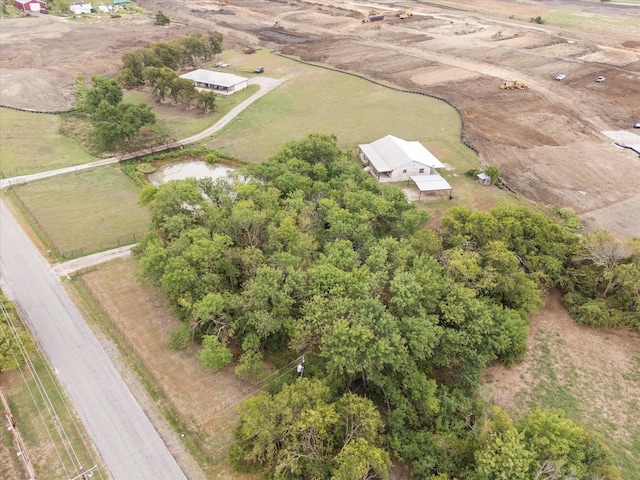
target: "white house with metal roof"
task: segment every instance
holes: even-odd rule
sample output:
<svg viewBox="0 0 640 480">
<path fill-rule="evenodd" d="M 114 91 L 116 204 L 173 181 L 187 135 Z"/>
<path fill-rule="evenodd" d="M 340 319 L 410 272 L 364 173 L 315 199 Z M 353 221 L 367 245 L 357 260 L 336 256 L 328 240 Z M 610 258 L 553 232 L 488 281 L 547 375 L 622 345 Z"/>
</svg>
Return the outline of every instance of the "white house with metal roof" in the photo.
<svg viewBox="0 0 640 480">
<path fill-rule="evenodd" d="M 407 141 L 392 135 L 388 135 L 369 144 L 359 144 L 359 156 L 363 163 L 369 167 L 372 174 L 382 181 L 400 181 L 409 179 L 413 175 L 437 175 L 437 169 L 446 167 L 435 156 L 418 141 Z"/>
<path fill-rule="evenodd" d="M 381 182 L 387 182 L 414 181 L 421 195 L 425 191 L 449 190 L 451 195 L 452 188 L 449 184 L 439 173 L 437 169 L 446 167 L 431 152 L 418 141 L 407 141 L 392 135 L 388 135 L 369 144 L 359 144 L 359 157 L 370 172 Z"/>
<path fill-rule="evenodd" d="M 203 69 L 199 69 L 179 76 L 194 82 L 196 88 L 206 90 L 212 90 L 216 93 L 228 95 L 247 88 L 249 79 L 233 74 L 214 71 Z"/>
</svg>

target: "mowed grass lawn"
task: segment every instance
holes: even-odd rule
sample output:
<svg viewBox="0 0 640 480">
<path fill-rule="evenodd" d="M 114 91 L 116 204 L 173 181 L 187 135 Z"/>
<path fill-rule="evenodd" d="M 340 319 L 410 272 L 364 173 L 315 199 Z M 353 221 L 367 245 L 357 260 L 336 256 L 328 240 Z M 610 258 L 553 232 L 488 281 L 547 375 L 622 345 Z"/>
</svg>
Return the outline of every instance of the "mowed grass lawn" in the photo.
<svg viewBox="0 0 640 480">
<path fill-rule="evenodd" d="M 74 255 L 86 254 L 132 243 L 140 239 L 140 235 L 148 230 L 149 224 L 148 210 L 138 205 L 138 189 L 128 177 L 117 167 L 102 167 L 59 176 L 15 187 L 14 191 L 35 221 L 34 229 L 46 232 L 45 243 L 50 242 L 52 248 L 61 254 Z"/>
<path fill-rule="evenodd" d="M 271 93 L 252 104 L 228 125 L 205 142 L 207 146 L 253 162 L 261 162 L 273 155 L 288 141 L 297 140 L 312 132 L 335 134 L 341 148 L 357 154 L 357 144 L 371 142 L 389 134 L 408 140 L 419 140 L 444 163 L 465 169 L 478 166 L 476 154 L 460 143 L 461 120 L 455 109 L 445 103 L 426 96 L 398 92 L 350 75 L 300 63 L 273 55 L 264 55 L 259 59 L 265 63 L 265 75 L 289 75 L 288 79 Z M 238 60 L 247 61 L 245 56 Z"/>
<path fill-rule="evenodd" d="M 41 114 L 22 112 L 6 108 L 0 108 L 0 171 L 4 177 L 10 177 L 57 169 L 69 166 L 92 162 L 98 159 L 88 153 L 74 140 L 59 133 L 61 122 L 60 115 Z"/>
</svg>

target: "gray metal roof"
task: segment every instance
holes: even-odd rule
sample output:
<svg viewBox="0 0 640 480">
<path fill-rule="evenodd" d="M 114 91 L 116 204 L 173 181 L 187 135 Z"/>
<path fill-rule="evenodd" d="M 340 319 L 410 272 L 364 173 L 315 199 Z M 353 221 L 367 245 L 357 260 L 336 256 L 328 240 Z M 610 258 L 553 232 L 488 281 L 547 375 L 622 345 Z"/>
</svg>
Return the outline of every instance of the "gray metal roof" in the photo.
<svg viewBox="0 0 640 480">
<path fill-rule="evenodd" d="M 243 77 L 233 74 L 207 70 L 205 69 L 199 69 L 179 76 L 181 78 L 189 79 L 193 81 L 210 85 L 215 85 L 223 87 L 232 87 L 241 83 L 249 81 L 248 78 Z"/>
<path fill-rule="evenodd" d="M 445 166 L 426 148 L 419 141 L 407 141 L 391 135 L 388 135 L 370 144 L 361 144 L 359 147 L 367 157 L 369 161 L 375 168 L 379 172 L 387 172 L 395 170 L 403 166 L 414 162 L 419 163 L 432 168 L 444 168 Z"/>
<path fill-rule="evenodd" d="M 421 192 L 429 191 L 446 190 L 452 190 L 451 186 L 442 176 L 438 175 L 425 175 L 423 176 L 411 176 L 410 178 L 416 185 Z"/>
</svg>

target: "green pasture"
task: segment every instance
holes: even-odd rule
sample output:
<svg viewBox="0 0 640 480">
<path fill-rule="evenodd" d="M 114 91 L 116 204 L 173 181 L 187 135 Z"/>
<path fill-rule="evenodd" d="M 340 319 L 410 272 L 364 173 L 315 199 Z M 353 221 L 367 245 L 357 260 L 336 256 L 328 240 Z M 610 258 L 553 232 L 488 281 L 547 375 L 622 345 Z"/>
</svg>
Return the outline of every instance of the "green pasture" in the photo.
<svg viewBox="0 0 640 480">
<path fill-rule="evenodd" d="M 561 10 L 549 10 L 542 15 L 545 24 L 574 28 L 587 31 L 606 33 L 609 32 L 627 32 L 631 37 L 640 35 L 640 21 L 636 18 L 615 16 L 584 14 L 579 14 L 575 11 Z M 640 0 L 634 2 L 640 4 Z"/>
<path fill-rule="evenodd" d="M 210 127 L 233 108 L 258 91 L 258 86 L 252 85 L 246 89 L 229 96 L 220 95 L 216 97 L 216 110 L 207 114 L 195 108 L 188 110 L 181 104 L 175 105 L 170 102 L 162 103 L 155 101 L 150 93 L 142 90 L 131 90 L 125 92 L 124 101 L 135 103 L 145 103 L 151 105 L 157 118 L 156 130 L 162 134 L 178 140 L 190 137 Z"/>
<path fill-rule="evenodd" d="M 6 108 L 0 108 L 0 176 L 10 177 L 57 169 L 74 165 L 87 163 L 98 160 L 83 149 L 76 141 L 60 133 L 61 119 L 59 115 L 29 113 Z"/>
<path fill-rule="evenodd" d="M 314 66 L 306 65 L 271 54 L 265 63 L 265 75 L 272 71 L 275 76 L 289 75 L 287 80 L 270 94 L 251 105 L 221 131 L 213 135 L 206 145 L 252 162 L 261 162 L 276 153 L 284 143 L 304 137 L 307 133 L 316 132 L 336 134 L 340 147 L 355 154 L 359 143 L 369 143 L 388 134 L 408 140 L 419 140 L 442 161 L 458 169 L 478 167 L 477 155 L 460 143 L 461 120 L 455 109 L 445 103 L 426 96 L 399 92 L 372 83 L 360 78 Z M 289 72 L 294 66 L 296 73 L 292 76 Z"/>
<path fill-rule="evenodd" d="M 149 218 L 148 210 L 138 205 L 138 189 L 126 175 L 117 167 L 103 167 L 80 171 L 18 186 L 13 189 L 19 207 L 45 245 L 61 256 L 73 257 L 134 243 L 148 230 Z"/>
</svg>

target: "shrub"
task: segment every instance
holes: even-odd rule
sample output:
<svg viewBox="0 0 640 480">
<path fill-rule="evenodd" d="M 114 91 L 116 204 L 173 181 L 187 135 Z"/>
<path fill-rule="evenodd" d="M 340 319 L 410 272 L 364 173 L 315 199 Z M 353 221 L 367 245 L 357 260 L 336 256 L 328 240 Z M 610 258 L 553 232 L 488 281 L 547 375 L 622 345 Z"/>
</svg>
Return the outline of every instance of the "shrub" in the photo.
<svg viewBox="0 0 640 480">
<path fill-rule="evenodd" d="M 191 339 L 191 330 L 188 324 L 182 324 L 170 333 L 168 344 L 169 348 L 173 350 L 177 350 L 186 348 L 189 344 Z"/>
<path fill-rule="evenodd" d="M 567 207 L 556 209 L 556 213 L 564 222 L 564 226 L 569 230 L 573 232 L 578 232 L 583 229 L 579 217 L 573 209 Z"/>
<path fill-rule="evenodd" d="M 147 163 L 142 163 L 136 166 L 136 171 L 143 174 L 151 174 L 155 172 L 156 172 L 156 168 L 152 165 Z"/>
<path fill-rule="evenodd" d="M 500 171 L 498 167 L 492 165 L 487 167 L 486 167 L 484 171 L 489 177 L 491 177 L 493 183 L 496 184 L 500 176 Z"/>
<path fill-rule="evenodd" d="M 164 26 L 169 24 L 171 21 L 162 11 L 158 11 L 155 17 L 155 21 L 154 25 L 160 26 Z"/>
<path fill-rule="evenodd" d="M 211 153 L 207 155 L 206 155 L 204 159 L 205 162 L 212 165 L 220 163 L 220 159 L 215 153 Z"/>
<path fill-rule="evenodd" d="M 579 306 L 575 307 L 569 309 L 570 314 L 579 324 L 594 327 L 601 327 L 612 326 L 615 321 L 616 317 L 611 315 L 611 312 L 604 300 L 599 299 L 597 300 L 590 300 Z"/>
</svg>

